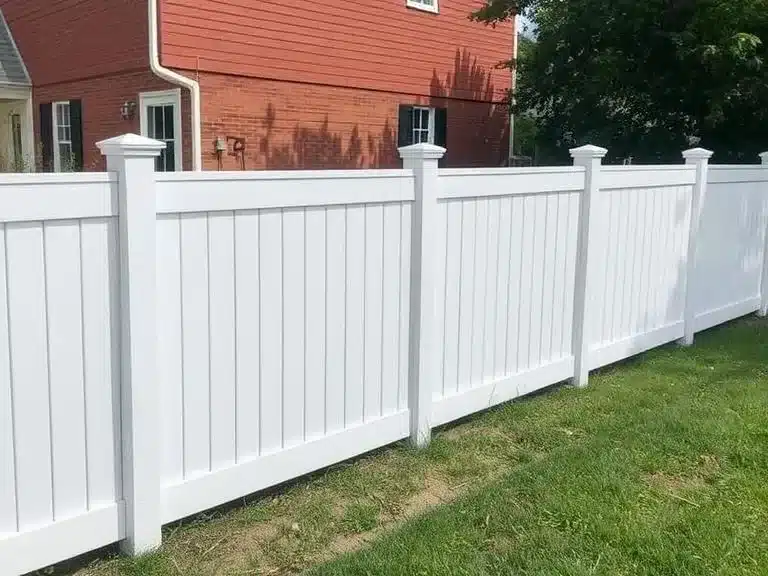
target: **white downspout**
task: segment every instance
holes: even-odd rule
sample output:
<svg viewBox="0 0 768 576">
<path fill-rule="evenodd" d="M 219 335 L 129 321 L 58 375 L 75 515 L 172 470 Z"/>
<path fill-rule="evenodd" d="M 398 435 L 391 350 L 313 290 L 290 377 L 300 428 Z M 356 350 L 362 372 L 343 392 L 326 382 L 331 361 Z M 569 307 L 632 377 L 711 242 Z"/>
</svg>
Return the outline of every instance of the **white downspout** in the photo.
<svg viewBox="0 0 768 576">
<path fill-rule="evenodd" d="M 150 66 L 153 73 L 160 78 L 176 85 L 186 88 L 190 91 L 191 99 L 192 155 L 193 171 L 202 171 L 202 147 L 200 90 L 198 82 L 161 66 L 159 58 L 158 23 L 158 0 L 148 0 L 149 51 L 150 59 Z"/>
</svg>

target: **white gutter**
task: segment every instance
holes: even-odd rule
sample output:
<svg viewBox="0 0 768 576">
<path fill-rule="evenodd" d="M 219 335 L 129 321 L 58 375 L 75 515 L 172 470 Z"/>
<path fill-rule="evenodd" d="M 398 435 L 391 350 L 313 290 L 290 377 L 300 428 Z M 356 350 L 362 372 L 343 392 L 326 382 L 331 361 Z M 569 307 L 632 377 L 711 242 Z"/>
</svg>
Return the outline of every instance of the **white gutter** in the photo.
<svg viewBox="0 0 768 576">
<path fill-rule="evenodd" d="M 200 90 L 198 82 L 161 66 L 159 58 L 158 23 L 158 0 L 148 0 L 149 51 L 151 70 L 156 76 L 173 84 L 186 88 L 190 91 L 191 99 L 192 154 L 193 171 L 202 171 L 202 147 Z"/>
<path fill-rule="evenodd" d="M 512 96 L 510 104 L 514 106 L 516 102 L 514 95 L 517 89 L 517 65 L 519 46 L 519 21 L 518 14 L 515 14 L 513 21 L 513 30 L 512 57 L 514 65 L 511 74 L 511 80 Z M 509 133 L 509 149 L 508 154 L 510 167 L 514 158 L 515 128 L 515 116 L 514 111 L 510 108 L 509 124 L 510 128 Z"/>
</svg>

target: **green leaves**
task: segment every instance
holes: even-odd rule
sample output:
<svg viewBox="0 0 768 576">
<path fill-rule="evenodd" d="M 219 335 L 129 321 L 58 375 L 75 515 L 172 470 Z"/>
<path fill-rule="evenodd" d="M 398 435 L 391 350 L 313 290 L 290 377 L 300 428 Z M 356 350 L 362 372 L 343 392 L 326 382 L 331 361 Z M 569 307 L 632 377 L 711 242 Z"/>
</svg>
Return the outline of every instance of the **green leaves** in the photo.
<svg viewBox="0 0 768 576">
<path fill-rule="evenodd" d="M 692 138 L 699 138 L 702 145 L 716 150 L 719 161 L 755 161 L 755 154 L 768 146 L 768 72 L 765 61 L 768 32 L 768 1 L 762 0 L 589 0 L 488 0 L 471 18 L 492 24 L 512 17 L 518 11 L 527 10 L 536 23 L 536 42 L 522 50 L 516 63 L 518 70 L 517 112 L 533 111 L 538 121 L 539 149 L 550 156 L 539 160 L 567 160 L 567 147 L 589 142 L 608 147 L 614 162 L 631 156 L 637 161 L 675 161 Z"/>
</svg>

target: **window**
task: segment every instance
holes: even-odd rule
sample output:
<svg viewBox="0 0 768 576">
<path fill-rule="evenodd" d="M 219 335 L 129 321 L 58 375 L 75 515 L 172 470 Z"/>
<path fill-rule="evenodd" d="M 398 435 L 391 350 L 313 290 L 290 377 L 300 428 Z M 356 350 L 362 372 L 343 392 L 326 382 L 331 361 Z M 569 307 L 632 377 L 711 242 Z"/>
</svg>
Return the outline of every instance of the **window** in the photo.
<svg viewBox="0 0 768 576">
<path fill-rule="evenodd" d="M 72 171 L 74 163 L 72 137 L 71 108 L 70 102 L 55 102 L 53 107 L 54 145 L 54 168 L 56 172 L 67 171 Z"/>
<path fill-rule="evenodd" d="M 434 144 L 445 148 L 447 141 L 447 110 L 443 108 L 436 108 L 420 106 L 401 105 L 399 109 L 398 130 L 398 147 L 402 147 L 420 143 Z"/>
<path fill-rule="evenodd" d="M 425 143 L 434 144 L 434 127 L 435 109 L 429 108 L 414 107 L 412 118 L 412 135 L 411 144 Z"/>
<path fill-rule="evenodd" d="M 145 93 L 140 95 L 141 109 L 141 130 L 143 136 L 164 142 L 166 147 L 155 161 L 156 172 L 168 172 L 182 170 L 181 139 L 181 109 L 180 90 L 170 90 L 172 91 Z"/>
<path fill-rule="evenodd" d="M 44 171 L 78 171 L 83 169 L 82 100 L 63 100 L 57 102 L 40 104 L 40 140 L 42 147 L 42 166 Z M 16 145 L 14 134 L 14 151 Z"/>
<path fill-rule="evenodd" d="M 409 7 L 431 12 L 438 13 L 438 0 L 406 0 L 406 6 Z"/>
</svg>

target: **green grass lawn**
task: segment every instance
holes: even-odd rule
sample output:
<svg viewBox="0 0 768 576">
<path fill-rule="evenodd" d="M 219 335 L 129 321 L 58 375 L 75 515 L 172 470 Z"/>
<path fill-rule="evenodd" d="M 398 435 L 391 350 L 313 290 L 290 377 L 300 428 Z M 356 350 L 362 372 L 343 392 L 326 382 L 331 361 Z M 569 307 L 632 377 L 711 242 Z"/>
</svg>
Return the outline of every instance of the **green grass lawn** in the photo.
<svg viewBox="0 0 768 576">
<path fill-rule="evenodd" d="M 571 575 L 768 574 L 768 327 L 752 319 L 698 336 L 695 349 L 668 348 L 598 374 L 587 392 L 564 390 L 552 396 L 514 404 L 481 417 L 507 435 L 527 453 L 498 480 L 478 487 L 457 501 L 429 513 L 363 550 L 311 571 L 312 575 L 467 575 L 504 574 Z"/>
<path fill-rule="evenodd" d="M 299 482 L 275 493 L 165 529 L 165 546 L 158 553 L 139 559 L 97 557 L 54 568 L 53 574 L 162 576 L 177 575 L 289 574 L 308 569 L 313 576 L 368 575 L 643 575 L 768 574 L 768 322 L 749 319 L 697 336 L 696 347 L 685 349 L 670 346 L 593 375 L 588 390 L 563 389 L 506 405 L 437 432 L 429 449 L 417 452 L 401 444 Z"/>
</svg>

